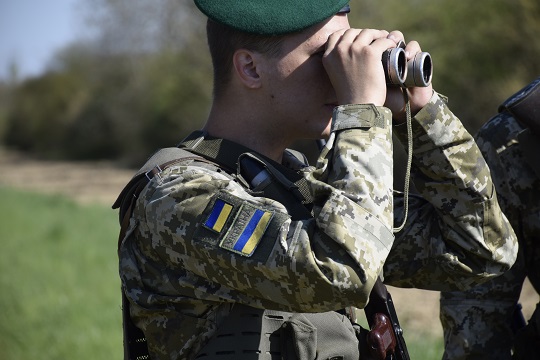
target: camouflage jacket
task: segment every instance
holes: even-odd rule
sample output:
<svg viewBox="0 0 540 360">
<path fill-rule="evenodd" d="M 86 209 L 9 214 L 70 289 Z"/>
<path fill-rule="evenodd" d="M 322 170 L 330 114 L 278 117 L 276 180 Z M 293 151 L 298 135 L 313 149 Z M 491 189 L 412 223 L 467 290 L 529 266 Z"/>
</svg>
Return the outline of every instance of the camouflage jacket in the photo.
<svg viewBox="0 0 540 360">
<path fill-rule="evenodd" d="M 195 163 L 168 168 L 152 180 L 140 195 L 127 233 L 119 250 L 121 281 L 130 303 L 133 321 L 145 332 L 152 357 L 156 359 L 192 358 L 214 332 L 235 302 L 259 308 L 296 312 L 321 312 L 353 306 L 363 308 L 374 283 L 383 270 L 387 283 L 443 290 L 466 288 L 503 272 L 513 264 L 517 250 L 514 234 L 500 211 L 488 169 L 474 141 L 438 95 L 434 94 L 429 104 L 416 115 L 413 123 L 414 145 L 413 179 L 422 196 L 411 196 L 408 223 L 395 239 L 392 231 L 394 222 L 392 136 L 391 113 L 387 108 L 368 105 L 338 106 L 334 113 L 331 135 L 314 168 L 308 167 L 291 158 L 285 159 L 289 167 L 301 173 L 306 179 L 313 198 L 312 217 L 294 221 L 280 202 L 255 195 L 228 174 Z M 406 131 L 397 126 L 398 137 L 403 138 Z M 402 211 L 396 208 L 396 218 L 402 217 Z M 403 201 L 396 199 L 397 208 Z"/>
<path fill-rule="evenodd" d="M 514 266 L 503 275 L 465 292 L 441 293 L 441 320 L 445 334 L 445 350 L 444 359 L 511 359 L 514 336 L 512 325 L 513 312 L 518 301 L 524 280 L 527 275 L 536 290 L 540 290 L 540 210 L 540 169 L 538 157 L 538 138 L 534 136 L 508 112 L 501 112 L 486 123 L 476 135 L 477 142 L 490 168 L 497 191 L 500 205 L 514 229 L 519 241 L 520 250 Z M 525 145 L 527 141 L 535 142 L 531 148 Z M 528 358 L 535 358 L 529 350 Z M 526 135 L 533 136 L 528 139 Z M 526 154 L 531 151 L 535 153 Z"/>
</svg>

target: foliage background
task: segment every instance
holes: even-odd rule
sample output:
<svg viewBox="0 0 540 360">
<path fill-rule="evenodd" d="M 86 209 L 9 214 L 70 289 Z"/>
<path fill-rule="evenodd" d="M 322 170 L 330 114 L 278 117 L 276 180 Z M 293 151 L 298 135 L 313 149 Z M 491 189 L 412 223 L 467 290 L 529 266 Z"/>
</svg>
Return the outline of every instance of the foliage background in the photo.
<svg viewBox="0 0 540 360">
<path fill-rule="evenodd" d="M 47 72 L 34 78 L 18 79 L 15 72 L 12 78 L 0 82 L 0 144 L 30 153 L 41 158 L 82 160 L 109 159 L 126 166 L 137 166 L 157 148 L 174 145 L 192 130 L 203 125 L 211 99 L 212 74 L 204 32 L 204 19 L 190 0 L 80 0 L 85 7 L 86 23 L 94 35 L 71 44 L 57 53 Z M 540 32 L 540 3 L 535 0 L 494 0 L 490 1 L 440 0 L 378 0 L 351 1 L 350 21 L 354 27 L 369 27 L 401 30 L 408 40 L 418 40 L 424 50 L 431 53 L 434 64 L 434 85 L 436 90 L 450 97 L 451 107 L 472 133 L 496 111 L 499 103 L 540 74 L 540 44 L 535 36 Z M 304 144 L 298 144 L 299 149 L 310 152 Z"/>
</svg>

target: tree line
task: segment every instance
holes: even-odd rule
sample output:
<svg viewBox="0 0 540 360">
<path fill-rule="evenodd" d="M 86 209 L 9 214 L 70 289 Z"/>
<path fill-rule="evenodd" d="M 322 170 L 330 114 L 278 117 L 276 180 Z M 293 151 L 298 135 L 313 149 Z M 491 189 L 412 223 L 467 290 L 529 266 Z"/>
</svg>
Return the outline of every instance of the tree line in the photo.
<svg viewBox="0 0 540 360">
<path fill-rule="evenodd" d="M 0 141 L 4 146 L 28 152 L 41 158 L 83 160 L 110 159 L 127 166 L 137 166 L 158 148 L 175 145 L 192 130 L 203 125 L 208 112 L 212 94 L 212 70 L 204 35 L 205 19 L 189 0 L 157 0 L 150 3 L 143 0 L 82 0 L 86 6 L 86 21 L 93 30 L 93 37 L 73 43 L 57 53 L 47 71 L 39 76 L 19 81 L 13 79 L 0 82 Z M 433 83 L 436 90 L 449 97 L 451 107 L 470 131 L 474 132 L 495 113 L 500 102 L 540 74 L 540 44 L 535 37 L 540 31 L 540 4 L 535 0 L 494 0 L 490 1 L 440 0 L 380 1 L 351 1 L 350 23 L 353 27 L 395 29 L 403 31 L 407 40 L 418 40 L 424 51 L 430 52 L 434 65 Z"/>
</svg>

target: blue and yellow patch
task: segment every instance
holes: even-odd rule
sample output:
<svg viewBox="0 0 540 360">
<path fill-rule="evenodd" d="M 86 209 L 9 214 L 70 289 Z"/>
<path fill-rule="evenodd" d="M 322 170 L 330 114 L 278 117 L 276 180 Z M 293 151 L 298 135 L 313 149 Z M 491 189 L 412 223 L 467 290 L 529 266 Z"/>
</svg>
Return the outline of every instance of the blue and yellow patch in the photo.
<svg viewBox="0 0 540 360">
<path fill-rule="evenodd" d="M 267 211 L 244 203 L 238 212 L 231 226 L 220 244 L 220 247 L 247 257 L 251 256 L 262 239 L 265 232 L 273 217 L 273 212 Z"/>
<path fill-rule="evenodd" d="M 207 228 L 220 234 L 224 227 L 224 226 L 232 212 L 233 206 L 227 202 L 222 199 L 218 198 L 215 202 L 209 216 L 206 221 L 203 225 Z"/>
</svg>

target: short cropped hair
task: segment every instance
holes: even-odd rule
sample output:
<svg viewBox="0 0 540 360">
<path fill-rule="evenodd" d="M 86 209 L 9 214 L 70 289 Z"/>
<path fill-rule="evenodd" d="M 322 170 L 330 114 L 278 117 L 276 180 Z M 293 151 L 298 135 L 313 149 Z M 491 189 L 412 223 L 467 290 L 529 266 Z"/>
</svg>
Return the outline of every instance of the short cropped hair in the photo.
<svg viewBox="0 0 540 360">
<path fill-rule="evenodd" d="M 278 36 L 260 35 L 247 33 L 234 29 L 227 25 L 221 24 L 209 19 L 207 22 L 207 39 L 213 66 L 214 78 L 213 94 L 215 98 L 221 95 L 231 79 L 233 64 L 233 56 L 236 50 L 240 49 L 244 49 L 260 53 L 270 57 L 276 56 L 280 54 L 283 35 Z"/>
</svg>

